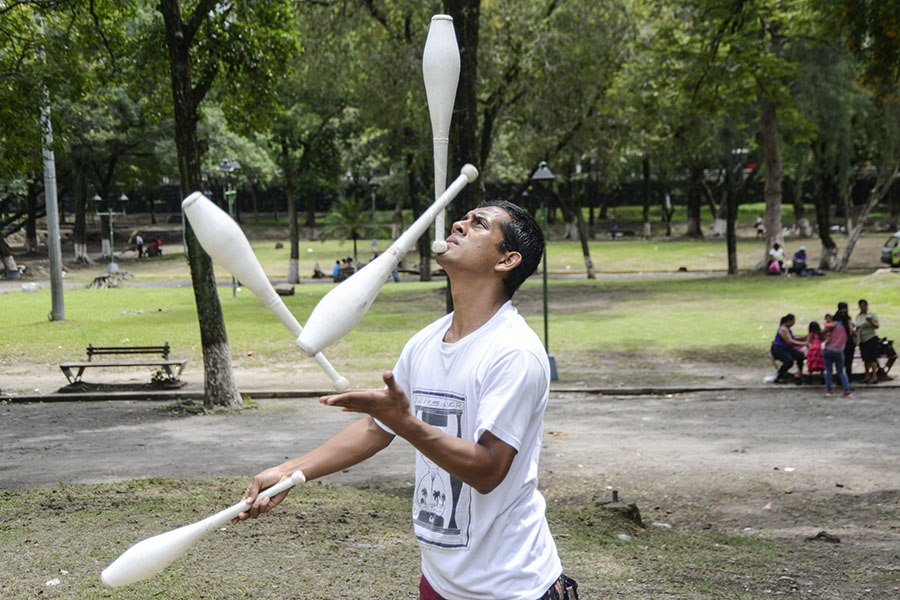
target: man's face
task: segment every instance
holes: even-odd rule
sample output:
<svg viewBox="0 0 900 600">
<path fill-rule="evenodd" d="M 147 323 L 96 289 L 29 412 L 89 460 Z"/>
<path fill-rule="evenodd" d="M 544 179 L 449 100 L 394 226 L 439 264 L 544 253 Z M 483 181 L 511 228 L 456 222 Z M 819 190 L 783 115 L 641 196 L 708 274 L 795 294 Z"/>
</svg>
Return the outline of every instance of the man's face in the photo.
<svg viewBox="0 0 900 600">
<path fill-rule="evenodd" d="M 446 238 L 448 250 L 437 256 L 437 263 L 443 267 L 478 269 L 492 269 L 508 253 L 500 251 L 499 247 L 503 237 L 501 225 L 509 221 L 510 217 L 506 211 L 496 206 L 486 206 L 471 210 L 461 219 L 451 225 L 451 234 Z"/>
</svg>

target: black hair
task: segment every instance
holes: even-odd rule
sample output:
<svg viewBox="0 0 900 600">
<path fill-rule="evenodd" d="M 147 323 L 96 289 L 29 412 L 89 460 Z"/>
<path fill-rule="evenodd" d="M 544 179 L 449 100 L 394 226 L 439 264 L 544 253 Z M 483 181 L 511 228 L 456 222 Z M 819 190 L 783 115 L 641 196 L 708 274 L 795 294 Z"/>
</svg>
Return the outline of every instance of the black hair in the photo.
<svg viewBox="0 0 900 600">
<path fill-rule="evenodd" d="M 780 323 L 780 325 L 782 325 L 789 321 L 794 320 L 795 318 L 793 314 L 789 313 L 781 318 Z"/>
<path fill-rule="evenodd" d="M 817 321 L 811 321 L 809 324 L 809 332 L 816 335 L 821 339 L 821 328 Z"/>
<path fill-rule="evenodd" d="M 845 303 L 841 302 L 838 306 L 843 305 L 837 312 L 834 316 L 834 320 L 841 323 L 844 327 L 849 335 L 851 330 L 850 321 L 848 310 Z"/>
<path fill-rule="evenodd" d="M 532 216 L 523 208 L 513 203 L 503 200 L 487 200 L 479 204 L 476 208 L 495 206 L 509 213 L 510 220 L 501 223 L 500 227 L 503 237 L 499 247 L 502 252 L 518 252 L 522 257 L 520 264 L 508 273 L 503 280 L 503 284 L 507 297 L 511 299 L 515 292 L 525 280 L 535 272 L 543 256 L 544 248 L 544 237 L 541 228 Z"/>
</svg>

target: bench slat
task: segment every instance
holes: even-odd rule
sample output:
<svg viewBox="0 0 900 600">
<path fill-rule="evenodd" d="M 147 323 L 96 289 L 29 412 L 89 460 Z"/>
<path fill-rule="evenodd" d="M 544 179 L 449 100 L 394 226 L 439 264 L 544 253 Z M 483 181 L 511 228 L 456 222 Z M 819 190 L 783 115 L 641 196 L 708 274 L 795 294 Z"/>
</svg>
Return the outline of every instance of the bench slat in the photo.
<svg viewBox="0 0 900 600">
<path fill-rule="evenodd" d="M 92 362 L 65 362 L 60 364 L 60 367 L 67 367 L 69 368 L 82 367 L 86 368 L 91 367 L 117 367 L 140 366 L 162 366 L 167 365 L 172 366 L 186 363 L 189 359 L 180 359 L 178 360 L 140 361 L 139 360 L 131 361 L 114 361 Z"/>
<path fill-rule="evenodd" d="M 169 376 L 177 380 L 189 359 L 177 359 L 175 360 L 142 360 L 120 361 L 86 362 L 65 362 L 60 364 L 60 367 L 70 383 L 75 383 L 80 381 L 85 369 L 93 367 L 128 367 L 157 366 L 162 367 Z M 78 369 L 77 374 L 73 375 L 72 369 Z M 172 367 L 177 367 L 177 372 L 173 372 Z"/>
</svg>

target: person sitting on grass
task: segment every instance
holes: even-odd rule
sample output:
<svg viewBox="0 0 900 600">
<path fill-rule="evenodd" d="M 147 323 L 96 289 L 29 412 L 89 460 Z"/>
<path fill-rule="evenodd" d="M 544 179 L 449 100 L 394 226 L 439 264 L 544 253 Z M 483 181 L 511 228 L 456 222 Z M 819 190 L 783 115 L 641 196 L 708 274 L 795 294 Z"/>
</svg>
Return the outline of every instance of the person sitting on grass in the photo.
<svg viewBox="0 0 900 600">
<path fill-rule="evenodd" d="M 798 250 L 793 254 L 790 272 L 796 274 L 803 276 L 803 275 L 807 275 L 807 255 L 805 246 L 800 246 Z"/>
<path fill-rule="evenodd" d="M 804 346 L 808 336 L 794 336 L 791 329 L 795 322 L 794 314 L 788 314 L 781 318 L 779 327 L 770 349 L 772 356 L 783 363 L 777 373 L 776 382 L 785 380 L 788 372 L 795 362 L 799 365 L 794 377 L 796 382 L 800 383 L 802 379 L 802 371 L 804 355 L 800 348 Z"/>
</svg>

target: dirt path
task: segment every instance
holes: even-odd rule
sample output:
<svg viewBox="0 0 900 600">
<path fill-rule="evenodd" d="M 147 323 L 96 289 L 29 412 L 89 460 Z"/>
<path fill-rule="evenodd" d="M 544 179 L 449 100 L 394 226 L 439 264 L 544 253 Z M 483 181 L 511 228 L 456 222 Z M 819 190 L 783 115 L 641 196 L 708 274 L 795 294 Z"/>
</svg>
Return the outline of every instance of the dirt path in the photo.
<svg viewBox="0 0 900 600">
<path fill-rule="evenodd" d="M 625 502 L 637 502 L 648 525 L 654 521 L 692 530 L 708 529 L 736 536 L 755 536 L 781 541 L 806 558 L 799 563 L 784 557 L 784 572 L 751 575 L 782 583 L 797 597 L 818 598 L 815 589 L 839 590 L 837 598 L 900 598 L 900 469 L 900 424 L 896 388 L 862 389 L 849 399 L 824 397 L 819 388 L 774 387 L 765 391 L 708 392 L 662 396 L 603 396 L 579 393 L 553 393 L 546 417 L 541 469 L 541 486 L 557 493 L 575 478 L 578 489 L 592 489 L 595 498 L 608 498 L 614 488 Z M 248 476 L 262 468 L 313 447 L 356 418 L 308 399 L 259 399 L 259 410 L 181 418 L 160 410 L 161 402 L 72 402 L 0 405 L 0 490 L 157 477 Z M 332 482 L 360 486 L 381 482 L 412 481 L 412 449 L 399 439 L 368 463 L 329 477 Z M 821 531 L 841 537 L 841 544 L 803 541 Z"/>
<path fill-rule="evenodd" d="M 764 529 L 775 535 L 813 534 L 822 529 L 900 544 L 896 523 L 900 513 L 900 417 L 896 411 L 897 389 L 860 390 L 850 399 L 824 397 L 818 389 L 776 388 L 768 392 L 708 392 L 660 397 L 618 397 L 554 393 L 546 419 L 542 469 L 545 486 L 572 476 L 596 482 L 598 497 L 615 487 L 623 497 L 667 516 L 672 522 L 711 523 L 728 530 Z M 0 408 L 0 488 L 107 482 L 136 478 L 247 475 L 322 442 L 355 417 L 319 405 L 315 399 L 259 400 L 260 409 L 237 414 L 178 417 L 162 412 L 158 402 L 99 402 L 5 405 Z M 411 448 L 402 439 L 367 464 L 332 477 L 335 482 L 353 484 L 412 476 Z"/>
</svg>

